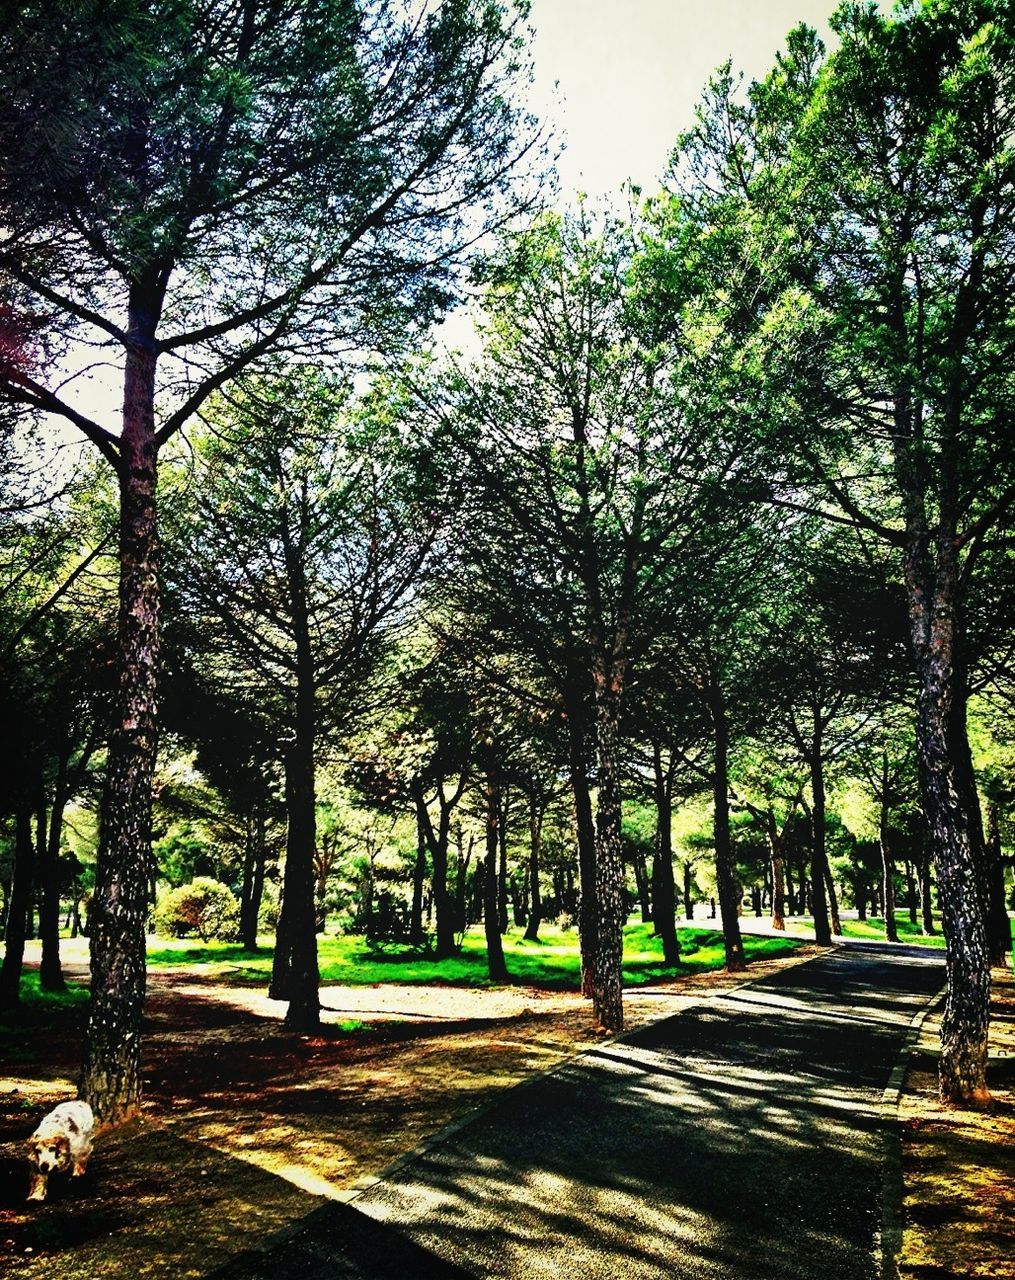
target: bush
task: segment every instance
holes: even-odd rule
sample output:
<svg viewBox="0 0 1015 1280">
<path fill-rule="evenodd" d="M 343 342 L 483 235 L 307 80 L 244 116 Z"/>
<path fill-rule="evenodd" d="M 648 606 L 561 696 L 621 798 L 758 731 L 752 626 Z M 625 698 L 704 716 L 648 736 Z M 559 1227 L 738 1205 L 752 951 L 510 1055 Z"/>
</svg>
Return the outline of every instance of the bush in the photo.
<svg viewBox="0 0 1015 1280">
<path fill-rule="evenodd" d="M 206 877 L 200 877 L 167 893 L 155 910 L 155 925 L 157 933 L 182 939 L 195 933 L 204 943 L 212 940 L 235 941 L 238 935 L 239 917 L 239 904 L 228 886 Z"/>
</svg>

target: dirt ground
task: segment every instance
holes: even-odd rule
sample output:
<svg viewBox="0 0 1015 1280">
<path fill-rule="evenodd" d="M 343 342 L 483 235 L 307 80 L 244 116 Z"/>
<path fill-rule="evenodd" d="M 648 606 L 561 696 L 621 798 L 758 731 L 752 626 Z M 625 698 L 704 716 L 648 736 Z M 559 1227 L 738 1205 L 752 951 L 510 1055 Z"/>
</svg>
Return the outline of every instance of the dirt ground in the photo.
<svg viewBox="0 0 1015 1280">
<path fill-rule="evenodd" d="M 903 1165 L 905 1192 L 903 1248 L 899 1260 L 900 1280 L 957 1280 L 971 1277 L 1004 1280 L 1015 1278 L 1015 988 L 1010 971 L 995 970 L 991 1022 L 989 1083 L 994 1101 L 985 1113 L 964 1112 L 941 1104 L 937 1096 L 937 1045 L 941 1018 L 927 1020 L 911 1065 L 899 1110 L 903 1129 Z"/>
<path fill-rule="evenodd" d="M 0 1273 L 25 1280 L 129 1277 L 146 1280 L 199 1277 L 329 1198 L 343 1199 L 445 1125 L 490 1100 L 496 1092 L 557 1063 L 596 1040 L 588 1003 L 576 995 L 515 986 L 487 990 L 431 986 L 325 987 L 321 993 L 326 1025 L 318 1037 L 293 1036 L 280 1027 L 284 1006 L 251 989 L 224 986 L 198 967 L 151 971 L 146 1012 L 143 1119 L 99 1140 L 86 1177 L 73 1182 L 55 1179 L 46 1204 L 25 1206 L 27 1174 L 21 1146 L 45 1111 L 73 1094 L 84 1018 L 76 1011 L 42 1027 L 27 1020 L 0 1087 Z M 738 986 L 726 973 L 694 976 L 625 993 L 628 1024 L 633 1028 L 715 990 Z M 791 958 L 752 963 L 749 979 L 775 972 L 814 951 L 807 947 Z"/>
</svg>

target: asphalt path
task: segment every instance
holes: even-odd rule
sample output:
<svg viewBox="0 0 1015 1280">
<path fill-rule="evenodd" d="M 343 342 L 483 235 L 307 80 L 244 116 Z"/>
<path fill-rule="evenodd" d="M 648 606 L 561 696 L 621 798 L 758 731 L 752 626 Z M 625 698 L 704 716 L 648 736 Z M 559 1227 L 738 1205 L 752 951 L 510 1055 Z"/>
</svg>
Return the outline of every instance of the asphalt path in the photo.
<svg viewBox="0 0 1015 1280">
<path fill-rule="evenodd" d="M 551 1073 L 507 1092 L 496 1103 L 347 1205 L 332 1204 L 316 1211 L 262 1252 L 242 1256 L 215 1274 L 222 1280 L 412 1280 L 502 1277 L 506 1280 L 784 1280 L 874 1280 L 882 1275 L 881 1241 L 885 1178 L 882 1094 L 912 1019 L 944 981 L 942 957 L 921 949 L 855 944 L 722 995 L 692 1001 L 675 995 L 675 1013 L 629 1036 L 586 1053 Z"/>
</svg>

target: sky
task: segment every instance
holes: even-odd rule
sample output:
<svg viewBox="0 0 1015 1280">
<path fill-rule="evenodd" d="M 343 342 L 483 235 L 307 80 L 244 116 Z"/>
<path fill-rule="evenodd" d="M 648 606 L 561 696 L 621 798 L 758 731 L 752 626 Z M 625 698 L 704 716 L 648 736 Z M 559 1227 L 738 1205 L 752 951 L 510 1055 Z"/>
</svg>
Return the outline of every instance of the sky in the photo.
<svg viewBox="0 0 1015 1280">
<path fill-rule="evenodd" d="M 551 119 L 568 146 L 559 163 L 561 197 L 565 200 L 577 190 L 596 197 L 617 193 L 628 178 L 650 191 L 662 173 L 678 132 L 692 123 L 694 107 L 709 74 L 728 57 L 750 78 L 761 77 L 769 68 L 789 29 L 804 20 L 828 38 L 827 19 L 837 0 L 532 0 L 531 20 L 536 33 L 533 51 L 536 80 L 532 105 L 540 117 Z M 554 102 L 555 81 L 561 101 L 558 108 Z"/>
</svg>

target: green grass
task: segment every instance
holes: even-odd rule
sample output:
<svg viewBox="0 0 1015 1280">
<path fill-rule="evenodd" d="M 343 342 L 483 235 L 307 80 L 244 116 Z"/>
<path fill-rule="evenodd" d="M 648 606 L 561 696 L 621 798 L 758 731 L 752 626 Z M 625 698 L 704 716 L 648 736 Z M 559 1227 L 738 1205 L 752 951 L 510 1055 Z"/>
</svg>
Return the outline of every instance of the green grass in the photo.
<svg viewBox="0 0 1015 1280">
<path fill-rule="evenodd" d="M 896 911 L 896 920 L 899 942 L 944 950 L 945 944 L 943 935 L 939 932 L 933 935 L 924 934 L 921 924 L 914 924 L 910 921 L 908 913 Z M 885 941 L 884 918 L 870 917 L 864 921 L 848 918 L 842 919 L 843 938 L 868 941 Z M 789 921 L 786 926 L 792 932 L 810 935 L 812 931 L 809 922 L 797 921 Z"/>
<path fill-rule="evenodd" d="M 66 1015 L 69 1011 L 84 1010 L 88 1001 L 88 988 L 80 984 L 69 982 L 65 991 L 57 992 L 43 991 L 40 985 L 38 972 L 34 970 L 23 970 L 20 984 L 20 1003 L 16 1008 L 0 1012 L 0 1040 L 7 1041 L 5 1055 L 12 1063 L 31 1059 L 31 1052 L 22 1048 L 17 1042 L 27 1026 L 44 1033 L 48 1030 L 57 1031 L 66 1025 Z"/>
<path fill-rule="evenodd" d="M 389 983 L 489 986 L 484 935 L 479 926 L 466 933 L 459 955 L 442 961 L 401 945 L 370 946 L 362 936 L 322 937 L 318 939 L 321 981 L 360 986 Z M 683 960 L 676 970 L 663 964 L 661 944 L 647 924 L 632 924 L 625 927 L 623 977 L 626 985 L 645 985 L 676 974 L 720 969 L 724 963 L 722 933 L 712 929 L 692 927 L 679 929 Z M 564 989 L 577 989 L 581 977 L 577 933 L 546 926 L 537 942 L 526 942 L 520 929 L 511 929 L 504 939 L 505 957 L 512 981 Z M 222 981 L 235 984 L 264 983 L 270 973 L 272 956 L 270 948 L 251 953 L 238 944 L 211 943 L 201 947 L 189 943 L 162 945 L 149 952 L 149 963 L 155 967 L 189 964 L 215 965 Z M 800 943 L 793 938 L 744 937 L 747 958 L 768 957 L 790 954 Z"/>
<path fill-rule="evenodd" d="M 88 988 L 80 983 L 68 981 L 66 990 L 57 992 L 45 991 L 41 988 L 38 971 L 26 969 L 22 971 L 20 986 L 20 1001 L 23 1008 L 30 1009 L 60 1009 L 84 1007 L 88 1000 Z"/>
</svg>

